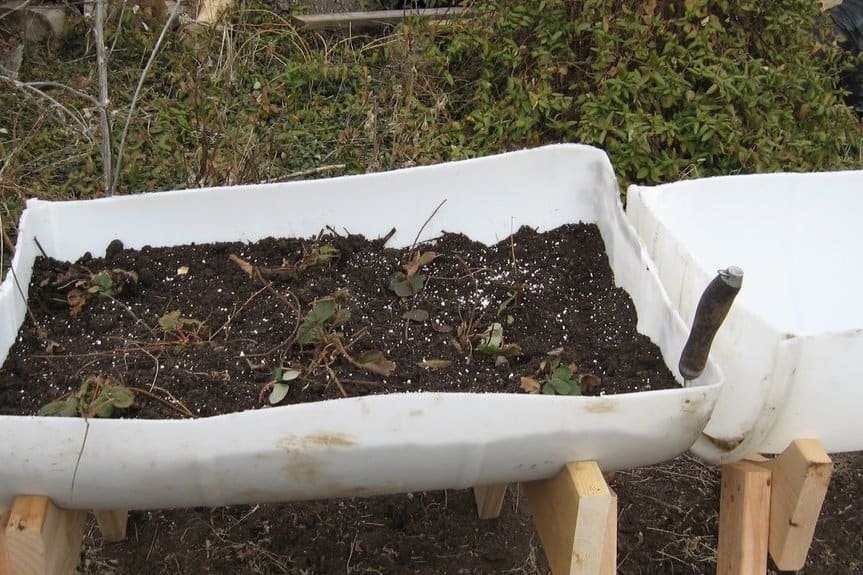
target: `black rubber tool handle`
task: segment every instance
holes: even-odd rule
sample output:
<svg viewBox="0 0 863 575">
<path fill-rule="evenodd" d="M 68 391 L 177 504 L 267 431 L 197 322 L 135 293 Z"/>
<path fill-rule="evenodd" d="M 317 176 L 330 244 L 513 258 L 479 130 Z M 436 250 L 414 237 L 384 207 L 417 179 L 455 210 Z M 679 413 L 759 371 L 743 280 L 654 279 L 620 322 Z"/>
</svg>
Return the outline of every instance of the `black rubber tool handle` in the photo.
<svg viewBox="0 0 863 575">
<path fill-rule="evenodd" d="M 726 269 L 719 271 L 717 277 L 712 280 L 703 293 L 696 309 L 695 316 L 689 337 L 682 352 L 679 364 L 679 371 L 685 380 L 689 381 L 697 378 L 705 368 L 712 343 L 715 336 L 742 285 L 743 271 L 734 265 Z"/>
</svg>

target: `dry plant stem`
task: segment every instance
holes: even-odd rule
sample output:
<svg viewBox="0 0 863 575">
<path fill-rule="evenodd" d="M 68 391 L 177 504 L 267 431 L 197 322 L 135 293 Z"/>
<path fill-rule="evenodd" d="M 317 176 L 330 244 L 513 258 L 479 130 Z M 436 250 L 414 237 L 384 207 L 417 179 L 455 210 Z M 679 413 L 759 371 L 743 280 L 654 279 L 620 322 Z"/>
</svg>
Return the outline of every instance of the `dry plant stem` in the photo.
<svg viewBox="0 0 863 575">
<path fill-rule="evenodd" d="M 176 411 L 190 418 L 197 418 L 197 416 L 181 403 L 174 404 L 144 389 L 131 386 L 128 386 L 128 389 L 151 398 Z"/>
<path fill-rule="evenodd" d="M 165 38 L 168 31 L 177 17 L 180 9 L 183 3 L 182 0 L 178 0 L 168 19 L 165 23 L 158 39 L 142 72 L 135 90 L 125 121 L 119 145 L 117 149 L 117 157 L 114 169 L 113 180 L 108 190 L 109 195 L 115 194 L 122 165 L 123 154 L 125 143 L 129 128 L 142 87 Z M 105 0 L 99 0 L 100 5 Z"/>
<path fill-rule="evenodd" d="M 17 277 L 14 267 L 10 265 L 9 269 L 12 274 L 13 280 L 25 306 L 28 314 L 32 322 L 36 328 L 36 332 L 38 337 L 43 340 L 47 338 L 47 332 L 38 322 L 30 307 L 26 296 Z M 0 230 L 3 227 L 2 218 L 0 218 Z"/>
<path fill-rule="evenodd" d="M 107 53 L 104 38 L 105 0 L 96 0 L 93 26 L 97 59 L 97 74 L 99 89 L 99 96 L 97 106 L 99 116 L 102 141 L 101 147 L 103 174 L 103 181 L 107 195 L 113 195 L 114 189 L 112 185 L 113 175 L 111 140 L 111 128 L 108 113 L 109 100 L 108 93 L 107 64 Z"/>
<path fill-rule="evenodd" d="M 345 168 L 346 164 L 334 164 L 330 165 L 326 165 L 291 173 L 279 178 L 273 178 L 260 182 L 263 183 L 273 183 L 301 178 L 308 176 L 337 170 L 341 170 Z"/>
<path fill-rule="evenodd" d="M 415 237 L 408 254 L 412 254 L 421 234 L 426 227 L 436 214 L 446 202 L 448 200 L 444 199 L 433 211 L 420 228 Z"/>
<path fill-rule="evenodd" d="M 237 317 L 248 304 L 256 298 L 259 294 L 268 289 L 271 285 L 267 284 L 255 292 L 241 304 L 239 308 L 234 313 L 229 316 L 222 326 L 217 329 L 209 338 L 209 341 L 214 340 L 217 335 L 228 327 L 233 319 Z"/>
<path fill-rule="evenodd" d="M 90 143 L 94 143 L 92 132 L 89 127 L 79 114 L 75 113 L 67 107 L 51 96 L 30 83 L 24 83 L 4 75 L 0 75 L 0 80 L 7 82 L 22 92 L 31 94 L 40 99 L 46 100 L 51 106 L 59 110 L 64 114 L 75 124 L 78 131 L 86 137 Z"/>
<path fill-rule="evenodd" d="M 335 373 L 332 369 L 329 363 L 324 365 L 326 370 L 334 382 L 335 382 L 343 397 L 347 397 L 348 394 Z"/>
</svg>

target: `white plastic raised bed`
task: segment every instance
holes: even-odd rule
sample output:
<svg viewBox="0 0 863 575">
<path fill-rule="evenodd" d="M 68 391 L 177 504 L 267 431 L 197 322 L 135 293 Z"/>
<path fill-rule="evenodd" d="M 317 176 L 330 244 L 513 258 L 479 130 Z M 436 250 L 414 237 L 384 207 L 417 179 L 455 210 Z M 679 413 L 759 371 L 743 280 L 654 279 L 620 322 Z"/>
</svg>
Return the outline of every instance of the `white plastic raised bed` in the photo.
<svg viewBox="0 0 863 575">
<path fill-rule="evenodd" d="M 661 462 L 684 452 L 698 437 L 709 416 L 723 380 L 713 363 L 688 388 L 604 397 L 558 397 L 509 394 L 399 394 L 301 404 L 193 420 L 89 420 L 70 418 L 0 417 L 0 510 L 18 494 L 48 495 L 59 505 L 74 508 L 147 508 L 293 500 L 449 488 L 551 477 L 568 461 L 595 460 L 607 471 Z M 595 222 L 601 230 L 616 282 L 630 293 L 637 307 L 639 329 L 658 344 L 673 372 L 688 331 L 672 307 L 637 236 L 624 218 L 611 165 L 603 152 L 583 146 L 565 145 L 395 172 L 305 182 L 182 191 L 62 203 L 30 201 L 22 218 L 14 266 L 22 283 L 29 284 L 37 239 L 51 257 L 75 260 L 86 251 L 101 255 L 110 241 L 118 237 L 129 248 L 231 240 L 251 241 L 270 236 L 311 236 L 327 225 L 376 238 L 398 225 L 392 245 L 407 245 L 442 199 L 448 201 L 424 230 L 425 238 L 444 231 L 461 232 L 486 243 L 499 241 L 524 224 L 546 230 L 571 222 Z M 10 276 L 0 288 L 0 358 L 5 358 L 26 312 Z"/>
<path fill-rule="evenodd" d="M 630 187 L 628 195 L 627 215 L 645 242 L 675 306 L 687 320 L 691 320 L 702 290 L 718 269 L 732 263 L 745 269 L 744 286 L 714 341 L 713 352 L 728 379 L 704 435 L 693 451 L 712 460 L 733 461 L 755 451 L 782 452 L 794 438 L 818 438 L 828 452 L 863 450 L 863 299 L 859 296 L 863 273 L 858 252 L 863 244 L 863 172 L 734 176 L 687 181 L 655 187 Z"/>
</svg>

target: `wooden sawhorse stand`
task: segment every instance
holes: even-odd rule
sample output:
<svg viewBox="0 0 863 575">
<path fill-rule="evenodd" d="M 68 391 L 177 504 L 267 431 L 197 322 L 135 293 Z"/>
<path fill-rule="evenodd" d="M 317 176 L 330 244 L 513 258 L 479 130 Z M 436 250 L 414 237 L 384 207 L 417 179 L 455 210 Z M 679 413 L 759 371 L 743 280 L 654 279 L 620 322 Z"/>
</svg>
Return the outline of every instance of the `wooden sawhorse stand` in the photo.
<svg viewBox="0 0 863 575">
<path fill-rule="evenodd" d="M 526 494 L 531 512 L 553 575 L 612 575 L 616 572 L 617 544 L 617 496 L 608 486 L 598 465 L 594 462 L 568 463 L 559 474 L 549 479 L 523 483 L 522 487 Z M 485 519 L 498 517 L 508 485 L 501 484 L 473 488 L 480 517 Z"/>
<path fill-rule="evenodd" d="M 805 562 L 833 469 L 833 463 L 817 440 L 796 440 L 776 458 L 753 457 L 723 467 L 720 508 L 720 526 L 717 571 L 719 575 L 766 575 L 768 552 L 780 570 L 800 570 Z M 570 463 L 554 478 L 522 484 L 553 575 L 610 575 L 616 573 L 617 500 L 595 462 Z M 478 486 L 474 490 L 480 518 L 493 518 L 499 515 L 507 485 Z"/>
<path fill-rule="evenodd" d="M 833 463 L 816 440 L 797 440 L 782 454 L 771 460 L 755 457 L 723 467 L 717 573 L 721 575 L 761 575 L 766 573 L 768 551 L 779 569 L 799 570 L 805 561 L 833 468 Z M 617 497 L 607 484 L 596 462 L 569 463 L 553 478 L 522 484 L 553 575 L 613 575 L 616 571 Z M 59 509 L 45 496 L 24 496 L 17 498 L 0 523 L 0 575 L 64 575 L 73 573 L 79 558 L 86 512 Z M 498 517 L 508 485 L 500 484 L 475 487 L 474 492 L 480 517 L 485 519 Z M 125 539 L 127 511 L 116 511 L 94 511 L 106 542 Z"/>
<path fill-rule="evenodd" d="M 86 517 L 86 511 L 59 509 L 45 496 L 20 496 L 15 499 L 12 506 L 0 520 L 0 575 L 65 575 L 74 573 L 79 560 Z M 105 541 L 119 541 L 126 537 L 127 511 L 110 511 L 96 510 L 95 515 Z"/>
<path fill-rule="evenodd" d="M 718 575 L 761 575 L 766 574 L 768 551 L 778 569 L 793 571 L 801 569 L 804 565 L 833 470 L 833 462 L 816 439 L 803 439 L 795 441 L 781 454 L 772 459 L 754 456 L 742 461 L 724 466 L 722 472 L 719 537 L 717 571 Z"/>
</svg>

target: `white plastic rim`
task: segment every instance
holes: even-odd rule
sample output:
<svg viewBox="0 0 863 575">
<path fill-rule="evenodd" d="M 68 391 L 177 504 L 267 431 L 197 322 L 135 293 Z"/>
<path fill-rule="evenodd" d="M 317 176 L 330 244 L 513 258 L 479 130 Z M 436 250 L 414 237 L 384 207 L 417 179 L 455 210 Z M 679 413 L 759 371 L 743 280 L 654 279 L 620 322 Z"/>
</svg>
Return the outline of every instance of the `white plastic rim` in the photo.
<svg viewBox="0 0 863 575">
<path fill-rule="evenodd" d="M 863 270 L 857 263 L 863 238 L 860 216 L 863 211 L 863 171 L 812 174 L 781 174 L 722 177 L 688 181 L 654 187 L 629 187 L 627 215 L 644 240 L 673 303 L 686 321 L 691 321 L 701 292 L 718 269 L 737 264 L 745 271 L 743 286 L 713 344 L 713 353 L 728 379 L 702 438 L 693 448 L 697 454 L 726 462 L 742 458 L 752 452 L 782 452 L 794 438 L 818 438 L 829 452 L 863 450 L 863 385 L 863 302 L 859 294 Z"/>
<path fill-rule="evenodd" d="M 711 412 L 724 378 L 712 361 L 703 375 L 686 388 L 604 397 L 558 397 L 509 394 L 453 394 L 415 393 L 343 399 L 249 411 L 194 420 L 93 420 L 0 416 L 0 510 L 17 494 L 40 494 L 68 508 L 155 508 L 295 500 L 450 488 L 551 477 L 569 461 L 596 460 L 607 471 L 663 462 L 685 451 L 698 437 Z M 74 260 L 87 251 L 102 255 L 109 241 L 119 238 L 128 248 L 220 241 L 253 241 L 269 236 L 312 236 L 328 225 L 377 238 L 399 224 L 391 244 L 407 246 L 440 201 L 448 200 L 422 233 L 428 239 L 444 231 L 461 232 L 486 244 L 500 241 L 524 224 L 546 231 L 566 223 L 591 222 L 599 226 L 617 284 L 630 293 L 638 313 L 638 328 L 658 345 L 673 373 L 688 332 L 665 293 L 642 244 L 624 217 L 611 165 L 603 151 L 579 145 L 559 145 L 467 161 L 367 175 L 304 182 L 191 190 L 58 203 L 31 200 L 22 218 L 14 264 L 19 280 L 28 285 L 37 251 L 34 239 L 54 258 Z M 4 359 L 24 318 L 25 306 L 9 280 L 0 286 L 0 356 Z"/>
</svg>

